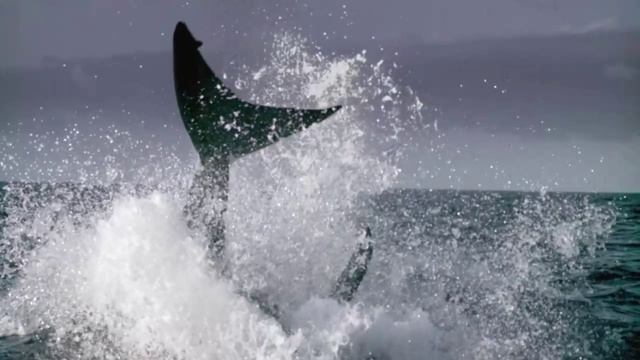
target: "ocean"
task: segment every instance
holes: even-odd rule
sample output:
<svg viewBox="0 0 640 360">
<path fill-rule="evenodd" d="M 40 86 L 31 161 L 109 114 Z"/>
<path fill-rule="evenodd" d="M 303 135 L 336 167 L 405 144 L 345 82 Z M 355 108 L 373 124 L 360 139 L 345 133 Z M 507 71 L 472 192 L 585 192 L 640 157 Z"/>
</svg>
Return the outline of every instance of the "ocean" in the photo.
<svg viewBox="0 0 640 360">
<path fill-rule="evenodd" d="M 186 226 L 181 210 L 180 196 L 166 190 L 127 185 L 95 186 L 75 184 L 3 183 L 0 231 L 0 358 L 5 359 L 119 359 L 167 358 L 176 359 L 338 359 L 630 359 L 640 354 L 640 194 L 462 191 L 391 189 L 376 193 L 360 193 L 351 199 L 351 206 L 334 211 L 340 221 L 314 220 L 313 213 L 286 216 L 256 200 L 258 209 L 244 220 L 242 214 L 230 214 L 224 277 L 206 256 L 206 244 Z M 365 223 L 372 228 L 375 255 L 353 303 L 339 305 L 326 295 L 353 248 L 355 228 Z M 262 313 L 247 295 L 258 292 L 279 307 L 277 319 Z M 300 215 L 309 216 L 302 227 L 291 226 L 291 220 Z M 242 211 L 231 198 L 230 213 Z M 252 228 L 257 217 L 262 226 Z"/>
<path fill-rule="evenodd" d="M 600 71 L 611 64 L 567 50 L 567 60 L 522 62 L 520 39 L 509 57 L 479 63 L 456 48 L 433 48 L 437 59 L 444 50 L 453 55 L 437 60 L 453 68 L 433 66 L 427 58 L 411 58 L 428 76 L 411 75 L 395 57 L 384 61 L 364 50 L 341 55 L 321 50 L 298 33 L 277 34 L 259 65 L 245 66 L 230 53 L 214 68 L 242 99 L 258 104 L 316 109 L 344 105 L 332 118 L 231 164 L 227 210 L 224 215 L 226 241 L 222 260 L 209 257 L 206 229 L 184 217 L 188 189 L 200 164 L 176 111 L 169 54 L 114 58 L 7 74 L 9 95 L 17 85 L 24 97 L 8 99 L 8 107 L 21 108 L 3 116 L 0 168 L 2 178 L 24 181 L 0 184 L 0 359 L 437 359 L 640 359 L 640 194 L 551 192 L 547 189 L 622 189 L 609 175 L 620 174 L 629 182 L 634 168 L 614 159 L 633 159 L 633 144 L 618 148 L 616 133 L 634 134 L 627 117 L 614 118 L 636 108 L 616 105 L 628 92 L 628 83 L 601 82 Z M 366 274 L 351 302 L 339 304 L 330 295 L 366 227 L 372 231 L 373 255 Z M 584 113 L 611 124 L 598 135 L 612 140 L 597 148 L 582 147 L 574 130 L 588 128 Z M 403 73 L 430 94 L 442 90 L 451 101 L 421 100 L 415 90 L 398 80 Z M 532 192 L 401 189 L 402 184 L 416 187 L 526 189 Z M 591 89 L 576 99 L 562 97 L 567 88 Z M 561 44 L 584 44 L 570 38 L 545 49 L 575 49 Z M 556 129 L 552 118 L 567 120 L 567 129 Z M 477 52 L 482 60 L 489 48 L 479 43 Z M 454 130 L 485 127 L 458 136 Z M 203 201 L 201 206 L 218 210 L 220 205 Z M 578 63 L 584 70 L 572 81 Z M 558 83 L 561 72 L 572 75 Z M 555 71 L 569 63 L 571 71 Z M 43 82 L 44 71 L 53 78 Z"/>
</svg>

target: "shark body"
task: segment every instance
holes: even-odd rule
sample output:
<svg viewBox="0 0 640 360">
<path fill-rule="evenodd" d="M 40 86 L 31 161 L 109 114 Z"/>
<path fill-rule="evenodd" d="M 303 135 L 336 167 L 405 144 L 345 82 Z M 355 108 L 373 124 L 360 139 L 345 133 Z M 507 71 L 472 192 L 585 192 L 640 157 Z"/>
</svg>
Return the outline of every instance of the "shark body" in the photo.
<svg viewBox="0 0 640 360">
<path fill-rule="evenodd" d="M 185 24 L 180 21 L 176 26 L 173 39 L 173 57 L 175 89 L 179 110 L 187 132 L 200 158 L 203 168 L 196 176 L 189 192 L 189 199 L 185 211 L 190 225 L 203 224 L 209 239 L 209 250 L 214 258 L 221 256 L 224 250 L 225 228 L 223 218 L 228 197 L 229 169 L 232 160 L 254 152 L 326 119 L 339 110 L 341 106 L 319 109 L 301 109 L 258 105 L 240 99 L 216 76 L 206 63 L 199 50 L 203 42 L 196 40 Z M 361 242 L 337 282 L 331 296 L 339 301 L 346 302 L 351 300 L 364 276 L 372 251 L 369 239 L 370 235 L 367 227 L 366 242 Z"/>
</svg>

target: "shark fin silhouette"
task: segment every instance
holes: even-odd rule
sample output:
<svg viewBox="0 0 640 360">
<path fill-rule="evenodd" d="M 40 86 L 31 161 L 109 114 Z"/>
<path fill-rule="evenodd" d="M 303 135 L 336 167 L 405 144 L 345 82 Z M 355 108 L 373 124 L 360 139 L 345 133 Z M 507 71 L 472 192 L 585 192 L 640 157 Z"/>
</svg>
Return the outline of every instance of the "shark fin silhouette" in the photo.
<svg viewBox="0 0 640 360">
<path fill-rule="evenodd" d="M 240 99 L 219 79 L 209 67 L 198 50 L 203 43 L 195 39 L 185 24 L 180 21 L 176 27 L 173 41 L 174 73 L 175 89 L 180 113 L 188 133 L 204 165 L 211 158 L 239 157 L 268 146 L 280 139 L 294 134 L 315 123 L 321 122 L 339 110 L 341 105 L 323 109 L 303 109 L 274 107 L 253 104 Z"/>
</svg>

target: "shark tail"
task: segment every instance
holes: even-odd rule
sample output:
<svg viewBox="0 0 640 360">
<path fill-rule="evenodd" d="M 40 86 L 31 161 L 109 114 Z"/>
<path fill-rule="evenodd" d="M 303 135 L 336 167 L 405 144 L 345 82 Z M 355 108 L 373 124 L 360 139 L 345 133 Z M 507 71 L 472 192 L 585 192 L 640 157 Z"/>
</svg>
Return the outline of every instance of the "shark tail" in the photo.
<svg viewBox="0 0 640 360">
<path fill-rule="evenodd" d="M 203 43 L 195 39 L 184 23 L 179 22 L 174 33 L 174 82 L 180 113 L 188 133 L 203 163 L 213 157 L 229 156 L 240 157 L 261 149 L 281 139 L 294 134 L 313 124 L 323 121 L 339 110 L 341 105 L 322 109 L 303 109 L 258 105 L 239 99 L 212 71 L 198 50 Z"/>
<path fill-rule="evenodd" d="M 195 39 L 183 21 L 176 25 L 173 38 L 173 63 L 175 91 L 180 114 L 188 134 L 199 156 L 204 170 L 196 177 L 189 193 L 190 200 L 185 212 L 192 219 L 191 223 L 203 224 L 211 238 L 211 246 L 213 254 L 220 254 L 223 248 L 225 227 L 222 216 L 226 208 L 230 162 L 234 159 L 254 152 L 326 119 L 339 110 L 342 106 L 336 106 L 323 109 L 301 109 L 258 105 L 240 99 L 217 77 L 208 65 L 199 50 L 202 42 Z M 218 207 L 203 209 L 202 205 L 211 199 L 218 200 Z"/>
<path fill-rule="evenodd" d="M 328 118 L 341 109 L 340 105 L 322 109 L 301 109 L 285 107 L 276 107 L 254 104 L 237 97 L 209 67 L 199 51 L 202 42 L 195 39 L 185 24 L 179 21 L 174 31 L 173 46 L 174 83 L 180 114 L 188 134 L 199 156 L 204 168 L 196 177 L 189 192 L 190 201 L 185 210 L 191 225 L 203 224 L 210 239 L 209 247 L 214 258 L 219 258 L 224 248 L 225 228 L 223 219 L 228 195 L 229 166 L 232 159 L 252 153 Z M 367 227 L 361 242 L 338 279 L 331 296 L 342 303 L 351 301 L 364 277 L 373 252 L 370 231 Z M 213 206 L 206 202 L 214 198 Z"/>
</svg>

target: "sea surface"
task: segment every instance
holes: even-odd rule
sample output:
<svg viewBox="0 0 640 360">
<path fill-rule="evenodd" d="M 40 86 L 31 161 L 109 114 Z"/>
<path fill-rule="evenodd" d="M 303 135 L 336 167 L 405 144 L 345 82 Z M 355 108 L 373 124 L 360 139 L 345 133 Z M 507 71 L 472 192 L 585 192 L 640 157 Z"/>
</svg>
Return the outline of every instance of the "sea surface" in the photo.
<svg viewBox="0 0 640 360">
<path fill-rule="evenodd" d="M 499 78 L 486 78 L 488 72 L 508 77 L 509 61 L 489 72 L 470 65 L 467 55 L 459 68 L 473 73 L 439 70 L 417 59 L 420 68 L 429 69 L 428 93 L 437 93 L 438 84 L 449 84 L 453 102 L 443 108 L 397 80 L 398 65 L 362 51 L 339 57 L 295 33 L 276 34 L 259 67 L 237 65 L 235 75 L 221 76 L 244 99 L 259 104 L 313 108 L 344 105 L 332 118 L 284 140 L 272 133 L 275 144 L 232 162 L 224 223 L 226 227 L 224 257 L 214 260 L 208 252 L 209 238 L 201 220 L 184 218 L 188 191 L 200 164 L 176 112 L 167 56 L 157 72 L 140 57 L 130 64 L 110 59 L 98 68 L 80 66 L 95 76 L 91 83 L 77 81 L 76 66 L 55 67 L 55 89 L 27 91 L 24 114 L 3 118 L 5 140 L 0 145 L 0 168 L 8 179 L 33 180 L 0 185 L 0 359 L 375 359 L 379 360 L 420 359 L 640 359 L 640 194 L 555 193 L 544 190 L 578 182 L 595 186 L 599 167 L 584 174 L 570 164 L 591 164 L 578 145 L 563 141 L 534 167 L 523 161 L 538 148 L 524 141 L 509 162 L 487 151 L 500 141 L 478 133 L 456 143 L 452 129 L 469 115 L 518 127 L 518 136 L 539 138 L 553 127 L 540 126 L 548 117 L 583 116 L 575 101 L 553 95 L 554 102 L 530 103 L 531 93 L 558 94 L 555 90 L 535 85 L 532 91 L 522 91 L 512 82 L 507 92 Z M 351 303 L 339 303 L 329 297 L 366 227 L 372 231 L 373 255 L 367 273 Z M 398 190 L 402 173 L 420 183 L 456 186 L 487 175 L 500 189 L 529 189 L 533 192 Z M 466 104 L 518 115 L 517 93 L 526 95 L 520 103 L 535 107 L 518 123 L 467 110 Z M 569 176 L 540 178 L 558 160 L 569 164 Z M 201 199 L 202 217 L 221 207 L 214 199 Z M 485 94 L 475 100 L 462 95 L 463 88 Z M 490 172 L 476 172 L 483 160 Z M 127 77 L 131 68 L 144 75 Z M 607 90 L 602 99 L 621 93 Z M 153 123 L 165 129 L 154 133 Z"/>
<path fill-rule="evenodd" d="M 630 359 L 640 355 L 640 194 L 605 194 L 534 192 L 448 191 L 393 189 L 375 193 L 360 192 L 347 208 L 340 209 L 340 221 L 317 220 L 311 212 L 305 226 L 295 227 L 292 221 L 306 221 L 277 212 L 278 206 L 257 202 L 255 213 L 242 217 L 240 202 L 231 197 L 225 271 L 207 258 L 205 242 L 184 221 L 180 196 L 162 189 L 124 185 L 92 186 L 75 184 L 3 183 L 0 208 L 0 359 L 68 358 L 275 359 Z M 357 229 L 365 224 L 371 228 L 375 244 L 372 264 L 352 304 L 338 304 L 326 296 L 355 244 Z M 263 314 L 248 294 L 258 294 L 279 307 L 278 316 Z"/>
</svg>

